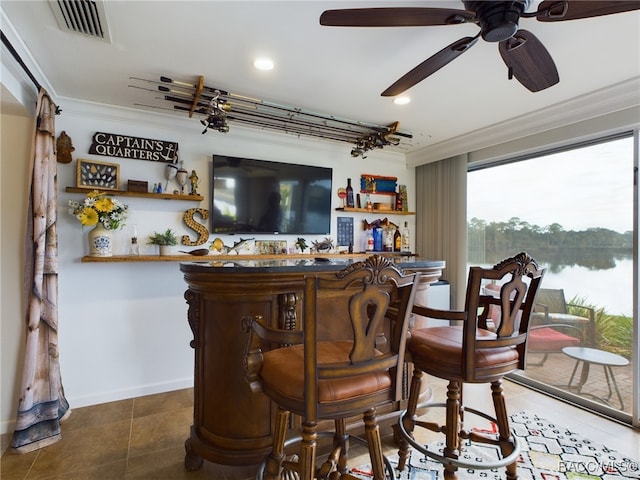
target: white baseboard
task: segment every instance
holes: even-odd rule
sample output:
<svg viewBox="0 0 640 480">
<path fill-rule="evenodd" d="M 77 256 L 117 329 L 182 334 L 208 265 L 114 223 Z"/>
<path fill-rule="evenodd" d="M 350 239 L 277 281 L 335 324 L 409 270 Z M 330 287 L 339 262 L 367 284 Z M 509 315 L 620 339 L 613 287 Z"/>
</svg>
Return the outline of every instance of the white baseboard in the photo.
<svg viewBox="0 0 640 480">
<path fill-rule="evenodd" d="M 166 392 L 193 387 L 193 377 L 155 384 L 137 386 L 129 389 L 107 392 L 103 392 L 93 395 L 87 395 L 80 397 L 67 397 L 71 410 L 78 408 L 132 398 Z"/>
<path fill-rule="evenodd" d="M 95 405 L 132 398 L 184 389 L 193 387 L 193 377 L 177 380 L 170 382 L 148 385 L 143 385 L 128 389 L 108 392 L 103 392 L 93 395 L 87 395 L 79 397 L 67 397 L 71 409 Z M 0 421 L 0 434 L 12 433 L 15 427 L 16 418 Z"/>
</svg>

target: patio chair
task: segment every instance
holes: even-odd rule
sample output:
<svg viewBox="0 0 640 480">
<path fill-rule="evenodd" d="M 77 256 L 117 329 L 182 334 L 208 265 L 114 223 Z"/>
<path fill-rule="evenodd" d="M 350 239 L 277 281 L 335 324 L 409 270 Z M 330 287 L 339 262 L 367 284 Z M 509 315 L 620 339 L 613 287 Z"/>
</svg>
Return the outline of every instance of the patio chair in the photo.
<svg viewBox="0 0 640 480">
<path fill-rule="evenodd" d="M 529 363 L 529 365 L 542 366 L 551 353 L 560 353 L 564 347 L 580 346 L 589 347 L 593 345 L 595 338 L 595 312 L 593 308 L 580 305 L 570 304 L 565 301 L 564 289 L 549 289 L 541 288 L 538 293 L 534 311 L 531 315 L 531 324 L 528 354 L 541 354 L 543 358 L 537 363 Z M 575 307 L 585 312 L 585 316 L 574 315 L 568 312 L 568 307 Z"/>
</svg>

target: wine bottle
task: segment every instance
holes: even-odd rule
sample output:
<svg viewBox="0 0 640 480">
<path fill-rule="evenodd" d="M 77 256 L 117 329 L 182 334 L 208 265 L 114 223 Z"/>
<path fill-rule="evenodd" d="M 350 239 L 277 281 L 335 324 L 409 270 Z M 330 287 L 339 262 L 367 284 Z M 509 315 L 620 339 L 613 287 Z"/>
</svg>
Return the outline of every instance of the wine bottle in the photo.
<svg viewBox="0 0 640 480">
<path fill-rule="evenodd" d="M 353 188 L 351 184 L 351 178 L 347 178 L 347 185 L 346 189 L 347 195 L 346 199 L 347 205 L 345 205 L 349 208 L 354 208 L 355 205 Z"/>
</svg>

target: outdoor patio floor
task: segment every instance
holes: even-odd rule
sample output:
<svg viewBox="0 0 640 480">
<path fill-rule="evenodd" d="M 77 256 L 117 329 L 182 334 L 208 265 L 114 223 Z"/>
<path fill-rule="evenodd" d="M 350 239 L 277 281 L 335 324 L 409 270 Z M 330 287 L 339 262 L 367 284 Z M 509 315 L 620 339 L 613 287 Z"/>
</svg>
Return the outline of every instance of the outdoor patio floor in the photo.
<svg viewBox="0 0 640 480">
<path fill-rule="evenodd" d="M 577 361 L 562 353 L 554 353 L 549 356 L 542 366 L 535 365 L 531 362 L 538 362 L 542 357 L 536 354 L 529 355 L 527 369 L 521 374 L 525 377 L 545 383 L 579 395 L 622 411 L 631 414 L 632 404 L 632 368 L 631 364 L 621 367 L 612 367 L 612 372 L 622 398 L 623 404 L 622 409 L 612 382 L 612 394 L 608 401 L 609 391 L 603 365 L 590 364 L 589 376 L 580 393 L 576 392 L 575 388 L 571 389 L 567 388 L 573 370 Z M 577 383 L 582 367 L 579 367 L 573 382 L 573 386 Z"/>
</svg>

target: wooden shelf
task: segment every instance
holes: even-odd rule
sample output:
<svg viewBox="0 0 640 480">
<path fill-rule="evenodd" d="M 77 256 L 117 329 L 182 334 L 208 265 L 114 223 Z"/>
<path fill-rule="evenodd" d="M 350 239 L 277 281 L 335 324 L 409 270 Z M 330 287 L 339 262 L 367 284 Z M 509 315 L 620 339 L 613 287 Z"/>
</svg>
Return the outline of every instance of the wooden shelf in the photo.
<svg viewBox="0 0 640 480">
<path fill-rule="evenodd" d="M 173 200 L 194 201 L 200 202 L 205 198 L 201 195 L 190 195 L 166 193 L 137 192 L 117 190 L 101 190 L 97 188 L 88 188 L 66 187 L 65 191 L 69 193 L 81 193 L 85 194 L 94 190 L 98 190 L 108 195 L 119 196 L 137 197 L 142 198 L 158 199 Z"/>
<path fill-rule="evenodd" d="M 363 208 L 359 208 L 339 207 L 334 210 L 344 212 L 363 213 L 391 215 L 415 215 L 415 212 L 406 211 L 386 210 L 370 210 Z"/>
<path fill-rule="evenodd" d="M 362 194 L 367 195 L 365 194 L 374 195 L 393 196 L 395 197 L 398 194 L 395 192 L 373 191 L 372 191 L 360 190 L 359 194 Z"/>
<path fill-rule="evenodd" d="M 384 256 L 413 256 L 409 254 L 395 252 L 361 252 L 357 253 L 336 253 L 322 254 L 318 253 L 300 254 L 264 255 L 207 255 L 201 256 L 182 254 L 166 256 L 152 255 L 141 255 L 137 256 L 127 255 L 116 255 L 109 257 L 102 257 L 86 256 L 82 257 L 81 262 L 86 263 L 106 263 L 129 262 L 166 262 L 181 261 L 185 262 L 194 261 L 226 261 L 249 260 L 285 260 L 312 259 L 316 257 L 331 258 L 366 258 L 374 253 Z"/>
</svg>

